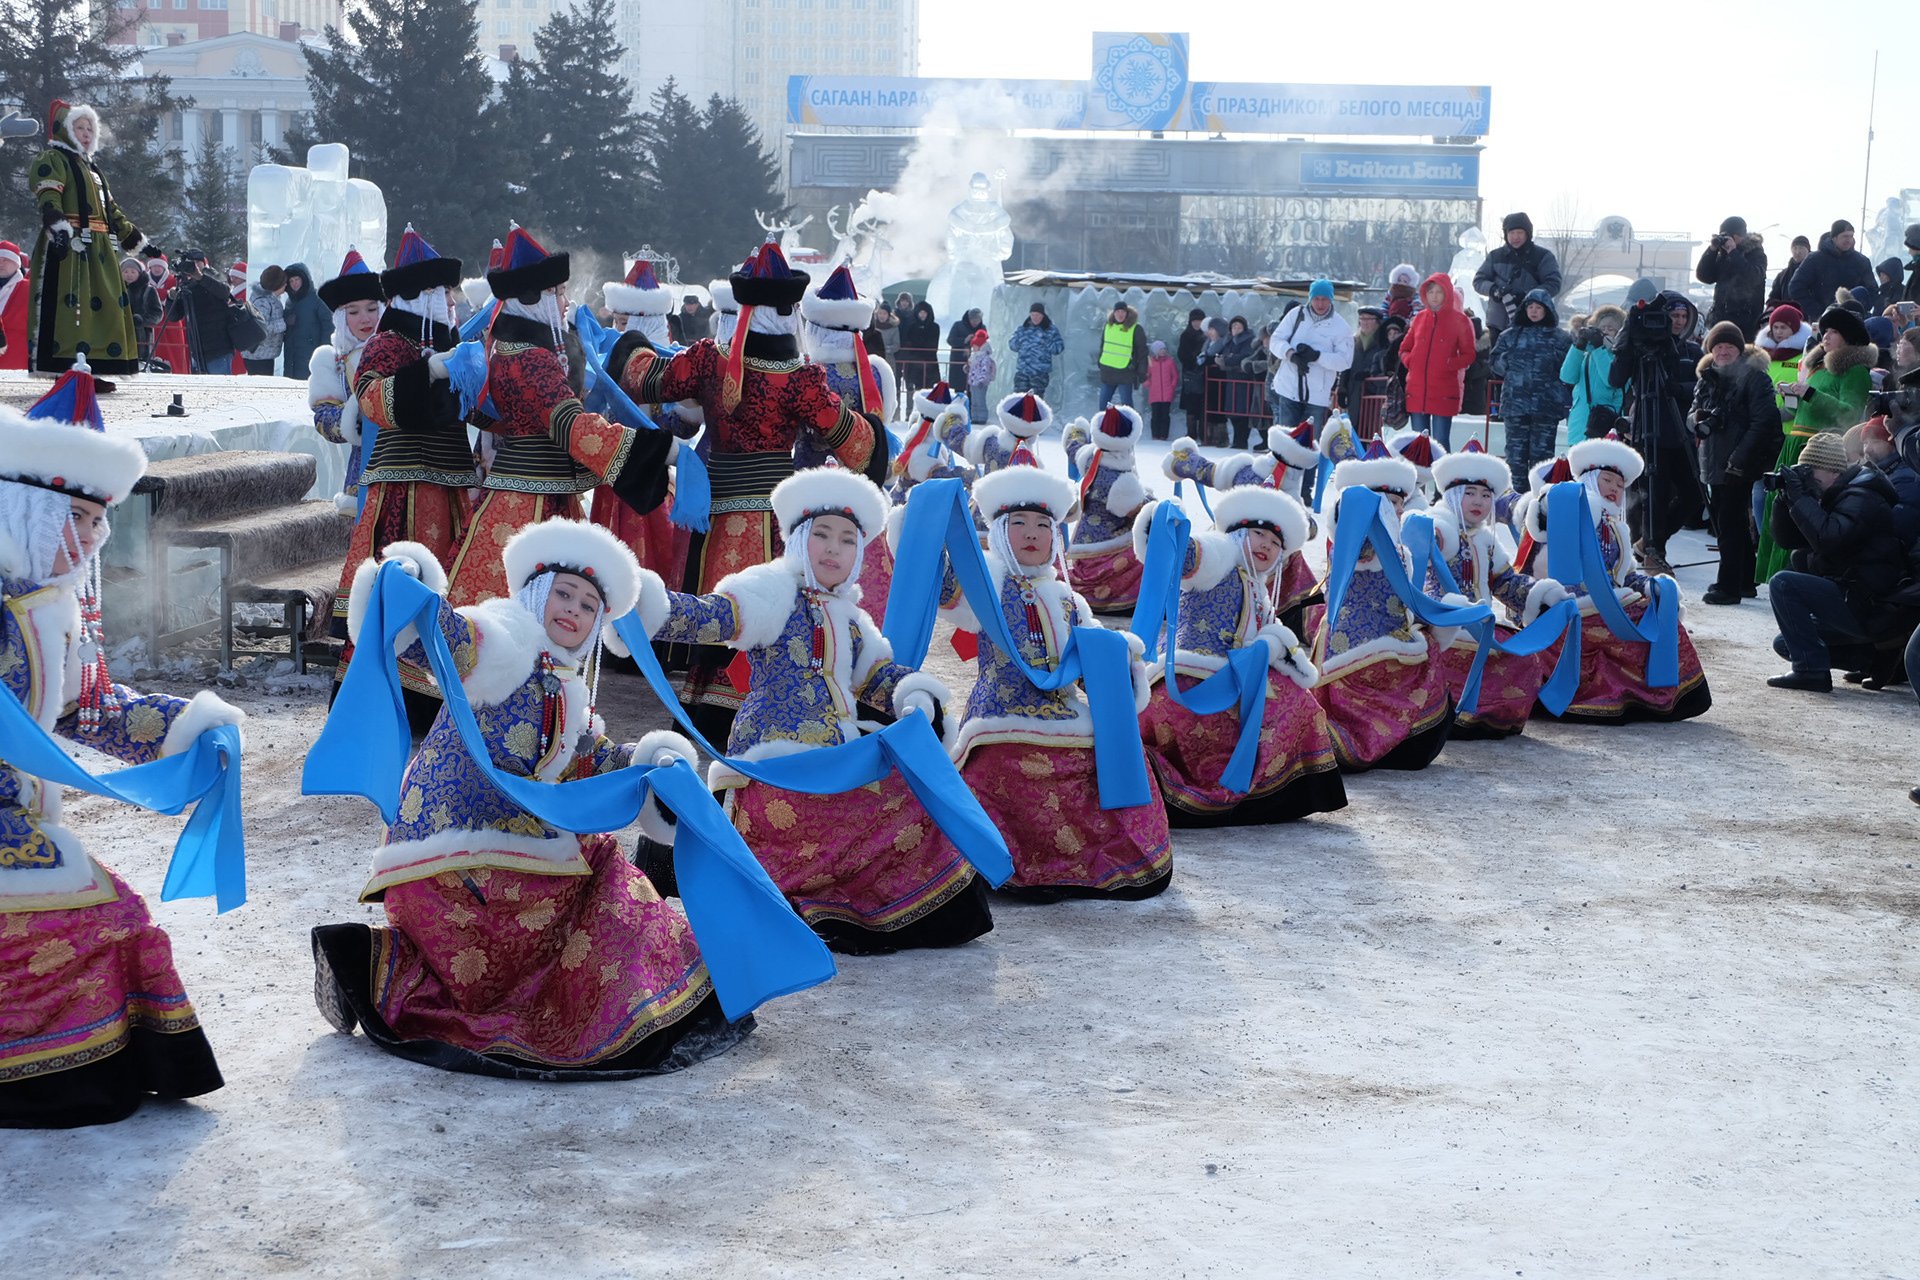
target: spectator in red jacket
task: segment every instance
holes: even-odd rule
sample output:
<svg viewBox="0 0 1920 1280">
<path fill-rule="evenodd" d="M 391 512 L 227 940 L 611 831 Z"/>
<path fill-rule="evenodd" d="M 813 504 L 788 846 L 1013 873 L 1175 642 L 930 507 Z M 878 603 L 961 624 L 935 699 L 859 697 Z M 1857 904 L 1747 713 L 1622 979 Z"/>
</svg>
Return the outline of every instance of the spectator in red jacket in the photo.
<svg viewBox="0 0 1920 1280">
<path fill-rule="evenodd" d="M 1450 449 L 1451 418 L 1462 410 L 1464 373 L 1475 359 L 1475 333 L 1448 275 L 1436 272 L 1427 278 L 1420 292 L 1425 307 L 1414 317 L 1400 350 L 1400 359 L 1406 370 L 1406 406 L 1411 427 L 1430 434 L 1442 446 Z"/>
<path fill-rule="evenodd" d="M 17 245 L 10 241 L 0 240 L 0 369 L 25 370 L 28 366 L 28 303 L 30 291 L 22 253 Z"/>
</svg>

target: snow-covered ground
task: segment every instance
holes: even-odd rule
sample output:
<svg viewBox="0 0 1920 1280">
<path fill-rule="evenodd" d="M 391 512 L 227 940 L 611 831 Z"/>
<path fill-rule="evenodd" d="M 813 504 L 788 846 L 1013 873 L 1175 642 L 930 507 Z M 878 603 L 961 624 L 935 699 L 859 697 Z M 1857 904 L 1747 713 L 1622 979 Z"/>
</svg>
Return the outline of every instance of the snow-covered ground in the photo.
<svg viewBox="0 0 1920 1280">
<path fill-rule="evenodd" d="M 299 760 L 322 720 L 322 696 L 247 691 L 250 902 L 221 918 L 206 901 L 154 905 L 226 1074 L 227 1088 L 195 1103 L 150 1105 L 121 1125 L 69 1133 L 5 1133 L 4 1274 L 22 1276 L 526 1276 L 1899 1276 L 1920 1274 L 1913 1056 L 1920 1043 L 1916 916 L 1911 696 L 1846 688 L 1827 698 L 1768 690 L 1770 617 L 1763 603 L 1689 610 L 1716 706 L 1690 724 L 1609 729 L 1536 723 L 1518 741 L 1452 744 L 1427 772 L 1352 778 L 1348 810 L 1288 827 L 1177 834 L 1174 887 L 1145 904 L 998 905 L 996 932 L 956 952 L 842 959 L 836 981 L 763 1009 L 758 1032 L 732 1053 L 675 1076 L 625 1083 L 545 1087 L 451 1075 L 407 1064 L 327 1028 L 311 1004 L 310 926 L 379 917 L 354 901 L 381 829 L 366 803 L 298 795 Z M 178 822 L 73 799 L 72 823 L 138 887 L 156 892 Z M 651 728 L 660 714 L 625 685 L 605 699 L 615 730 Z M 1710 569 L 1681 573 L 1693 601 Z"/>
</svg>

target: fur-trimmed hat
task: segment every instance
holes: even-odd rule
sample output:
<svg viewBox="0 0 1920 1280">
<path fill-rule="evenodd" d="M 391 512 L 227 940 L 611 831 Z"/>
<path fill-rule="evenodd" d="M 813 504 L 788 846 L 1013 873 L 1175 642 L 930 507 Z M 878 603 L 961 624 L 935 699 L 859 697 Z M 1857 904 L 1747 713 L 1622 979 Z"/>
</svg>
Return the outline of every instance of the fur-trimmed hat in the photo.
<svg viewBox="0 0 1920 1280">
<path fill-rule="evenodd" d="M 1339 462 L 1334 469 L 1330 485 L 1336 489 L 1359 487 L 1393 492 L 1409 498 L 1418 490 L 1419 476 L 1413 463 L 1388 453 L 1384 445 L 1377 439 L 1369 442 L 1366 454 Z"/>
<path fill-rule="evenodd" d="M 1838 332 L 1849 346 L 1864 346 L 1870 342 L 1864 319 L 1841 307 L 1835 306 L 1827 309 L 1818 320 L 1817 329 L 1823 334 L 1830 329 Z"/>
<path fill-rule="evenodd" d="M 383 302 L 386 296 L 381 276 L 370 269 L 356 249 L 350 247 L 336 276 L 316 286 L 321 302 L 331 310 L 338 310 L 354 301 L 368 301 Z"/>
<path fill-rule="evenodd" d="M 835 268 L 817 288 L 803 296 L 799 304 L 801 317 L 823 328 L 860 333 L 872 324 L 875 306 L 872 299 L 860 297 L 848 266 L 843 263 Z"/>
<path fill-rule="evenodd" d="M 570 256 L 566 253 L 549 254 L 523 227 L 513 223 L 502 249 L 502 266 L 488 271 L 487 282 L 495 298 L 510 300 L 535 296 L 567 282 L 570 277 Z"/>
<path fill-rule="evenodd" d="M 622 315 L 647 316 L 666 316 L 674 309 L 674 298 L 658 281 L 650 261 L 639 258 L 631 265 L 623 281 L 603 284 L 603 298 L 609 310 Z"/>
<path fill-rule="evenodd" d="M 1111 403 L 1090 424 L 1089 441 L 1100 450 L 1120 453 L 1131 452 L 1144 433 L 1143 422 L 1137 411 L 1130 407 Z"/>
<path fill-rule="evenodd" d="M 1476 439 L 1469 439 L 1460 450 L 1447 454 L 1434 462 L 1431 469 L 1433 482 L 1441 492 L 1462 484 L 1482 484 L 1498 496 L 1512 488 L 1511 470 L 1504 460 L 1485 451 Z"/>
<path fill-rule="evenodd" d="M 738 304 L 735 298 L 732 284 L 729 279 L 716 279 L 709 283 L 708 289 L 712 304 L 717 312 L 728 314 L 738 313 Z"/>
<path fill-rule="evenodd" d="M 1314 440 L 1314 430 L 1311 420 L 1305 420 L 1290 430 L 1278 423 L 1272 424 L 1267 435 L 1268 448 L 1282 463 L 1297 469 L 1307 469 L 1318 465 L 1321 457 Z"/>
<path fill-rule="evenodd" d="M 1261 485 L 1241 485 L 1230 490 L 1212 502 L 1214 526 L 1225 534 L 1240 528 L 1262 528 L 1279 538 L 1287 555 L 1304 547 L 1310 534 L 1310 523 L 1307 513 L 1300 503 L 1284 492 Z"/>
<path fill-rule="evenodd" d="M 502 550 L 502 563 L 510 589 L 516 592 L 543 572 L 567 572 L 593 583 L 603 599 L 603 615 L 609 623 L 631 611 L 639 599 L 640 575 L 638 563 L 630 549 L 606 529 L 583 520 L 553 518 L 525 527 L 511 537 Z"/>
<path fill-rule="evenodd" d="M 457 258 L 441 257 L 408 222 L 398 244 L 392 266 L 380 274 L 381 286 L 388 299 L 413 298 L 430 289 L 459 287 L 463 262 Z"/>
<path fill-rule="evenodd" d="M 812 279 L 807 273 L 791 269 L 777 243 L 763 243 L 729 278 L 734 297 L 741 307 L 768 306 L 783 314 L 789 314 L 803 297 Z"/>
<path fill-rule="evenodd" d="M 932 387 L 915 391 L 912 404 L 914 415 L 919 418 L 937 420 L 954 402 L 954 391 L 945 381 L 936 381 Z"/>
<path fill-rule="evenodd" d="M 782 536 L 789 536 L 801 522 L 819 515 L 837 515 L 851 520 L 866 539 L 884 536 L 888 503 L 881 491 L 861 473 L 836 466 L 822 466 L 799 471 L 777 484 L 770 496 L 770 503 Z"/>
<path fill-rule="evenodd" d="M 1435 463 L 1448 455 L 1448 450 L 1428 433 L 1407 428 L 1397 432 L 1386 441 L 1386 448 L 1393 456 L 1405 459 L 1414 465 L 1423 481 L 1431 478 L 1432 469 Z"/>
<path fill-rule="evenodd" d="M 1639 452 L 1610 432 L 1608 436 L 1601 438 L 1588 438 L 1572 446 L 1566 454 L 1569 466 L 1575 479 L 1595 469 L 1612 470 L 1630 485 L 1641 475 L 1645 463 Z"/>
<path fill-rule="evenodd" d="M 1075 507 L 1077 494 L 1074 485 L 1065 478 L 1033 466 L 1007 466 L 976 480 L 972 488 L 974 506 L 981 516 L 989 522 L 1001 516 L 1023 511 L 1047 514 L 1057 523 L 1066 521 Z"/>
<path fill-rule="evenodd" d="M 82 355 L 25 414 L 0 405 L 0 479 L 94 501 L 110 506 L 125 499 L 147 468 L 146 454 L 135 441 L 106 435 L 96 400 L 91 374 Z"/>
<path fill-rule="evenodd" d="M 1030 392 L 1017 392 L 1002 399 L 997 406 L 996 417 L 1002 428 L 1020 439 L 1030 439 L 1043 434 L 1053 420 L 1053 411 L 1044 399 Z"/>
</svg>

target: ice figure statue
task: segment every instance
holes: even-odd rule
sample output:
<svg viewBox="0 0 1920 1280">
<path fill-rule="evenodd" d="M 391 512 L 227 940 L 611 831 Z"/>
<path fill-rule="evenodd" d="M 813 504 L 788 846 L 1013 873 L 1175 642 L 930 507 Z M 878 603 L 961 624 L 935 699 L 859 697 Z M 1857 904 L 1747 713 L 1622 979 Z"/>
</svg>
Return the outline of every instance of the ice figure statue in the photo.
<svg viewBox="0 0 1920 1280">
<path fill-rule="evenodd" d="M 1485 301 L 1476 294 L 1472 280 L 1487 256 L 1486 238 L 1478 227 L 1470 227 L 1460 233 L 1457 242 L 1459 248 L 1450 265 L 1448 273 L 1453 282 L 1456 293 L 1467 308 L 1484 317 Z"/>
<path fill-rule="evenodd" d="M 885 263 L 886 253 L 892 246 L 885 233 L 896 216 L 899 198 L 891 192 L 869 190 L 865 199 L 849 206 L 843 227 L 836 208 L 828 211 L 828 224 L 837 239 L 829 261 L 847 264 L 861 297 L 876 297 L 888 280 Z"/>
<path fill-rule="evenodd" d="M 307 264 L 319 281 L 330 278 L 351 248 L 357 248 L 371 269 L 382 270 L 387 239 L 387 209 L 381 189 L 366 180 L 348 177 L 349 154 L 346 145 L 334 143 L 310 147 L 305 168 L 266 164 L 253 167 L 248 178 L 248 260 L 256 272 L 268 265 Z"/>
<path fill-rule="evenodd" d="M 1013 239 L 1010 216 L 993 195 L 990 181 L 984 173 L 973 173 L 968 198 L 950 210 L 946 246 L 948 258 L 929 283 L 927 299 L 943 326 L 958 320 L 968 309 L 979 308 L 984 316 L 995 288 L 1004 281 L 1002 264 L 1012 255 Z"/>
<path fill-rule="evenodd" d="M 1876 264 L 1890 256 L 1901 259 L 1904 268 L 1907 252 L 1904 245 L 1905 228 L 1909 221 L 1906 201 L 1900 196 L 1890 196 L 1866 233 L 1864 250 L 1869 258 Z"/>
</svg>

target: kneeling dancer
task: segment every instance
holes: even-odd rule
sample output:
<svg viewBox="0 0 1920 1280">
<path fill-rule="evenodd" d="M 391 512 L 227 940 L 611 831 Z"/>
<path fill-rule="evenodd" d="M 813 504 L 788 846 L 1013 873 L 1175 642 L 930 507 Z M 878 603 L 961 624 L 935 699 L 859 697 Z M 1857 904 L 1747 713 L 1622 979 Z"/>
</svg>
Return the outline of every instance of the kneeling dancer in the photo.
<svg viewBox="0 0 1920 1280">
<path fill-rule="evenodd" d="M 388 926 L 332 925 L 315 928 L 316 1001 L 336 1030 L 360 1028 L 389 1053 L 447 1070 L 542 1081 L 619 1078 L 677 1070 L 730 1047 L 752 1028 L 751 1017 L 728 1024 L 687 921 L 622 854 L 613 836 L 558 831 L 512 802 L 485 778 L 444 709 L 406 768 L 397 820 L 380 848 L 360 901 L 384 903 Z M 515 594 L 456 609 L 442 602 L 437 618 L 497 770 L 552 783 L 695 752 L 686 739 L 663 731 L 622 746 L 606 738 L 594 716 L 588 677 L 597 664 L 604 625 L 634 607 L 641 575 L 630 551 L 607 531 L 583 522 L 554 519 L 523 530 L 505 544 L 501 567 Z M 430 550 L 403 541 L 385 552 L 442 593 L 447 577 Z M 369 560 L 355 578 L 350 623 L 358 633 L 379 566 Z M 423 667 L 427 658 L 417 636 L 405 652 Z M 648 834 L 670 841 L 672 830 L 656 817 Z"/>
</svg>

